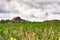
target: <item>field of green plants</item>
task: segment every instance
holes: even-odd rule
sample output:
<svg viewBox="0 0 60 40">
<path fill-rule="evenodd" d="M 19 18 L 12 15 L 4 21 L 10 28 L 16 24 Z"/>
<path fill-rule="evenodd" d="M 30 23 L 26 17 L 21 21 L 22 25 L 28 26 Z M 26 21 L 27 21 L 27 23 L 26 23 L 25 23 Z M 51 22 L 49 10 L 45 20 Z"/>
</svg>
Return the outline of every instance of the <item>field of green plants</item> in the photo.
<svg viewBox="0 0 60 40">
<path fill-rule="evenodd" d="M 40 22 L 34 23 L 0 23 L 0 40 L 60 40 L 60 21 L 53 21 L 51 22 L 42 22 L 38 23 Z"/>
</svg>

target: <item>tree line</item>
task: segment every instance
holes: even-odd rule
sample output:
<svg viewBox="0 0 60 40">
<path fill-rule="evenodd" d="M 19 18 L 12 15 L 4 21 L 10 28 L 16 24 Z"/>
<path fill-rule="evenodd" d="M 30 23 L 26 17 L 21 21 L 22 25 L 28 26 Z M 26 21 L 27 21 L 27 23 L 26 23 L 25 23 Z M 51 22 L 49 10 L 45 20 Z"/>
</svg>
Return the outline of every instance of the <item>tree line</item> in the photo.
<svg viewBox="0 0 60 40">
<path fill-rule="evenodd" d="M 0 20 L 0 23 L 9 23 L 11 21 L 9 20 Z"/>
</svg>

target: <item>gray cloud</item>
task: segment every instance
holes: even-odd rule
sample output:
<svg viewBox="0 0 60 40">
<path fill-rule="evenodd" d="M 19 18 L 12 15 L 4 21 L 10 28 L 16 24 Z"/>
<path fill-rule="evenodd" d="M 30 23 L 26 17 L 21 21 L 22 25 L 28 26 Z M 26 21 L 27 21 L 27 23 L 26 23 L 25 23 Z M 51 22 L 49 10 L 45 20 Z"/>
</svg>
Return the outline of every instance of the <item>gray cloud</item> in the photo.
<svg viewBox="0 0 60 40">
<path fill-rule="evenodd" d="M 9 11 L 7 11 L 0 9 L 0 13 L 9 13 Z"/>
<path fill-rule="evenodd" d="M 56 16 L 55 14 L 58 14 L 59 15 L 60 12 L 58 12 L 58 11 L 60 11 L 60 1 L 59 0 L 49 0 L 49 1 L 48 0 L 0 0 L 0 2 L 1 4 L 0 4 L 0 13 L 2 16 L 0 16 L 1 19 L 2 19 L 2 17 L 5 17 L 6 16 L 6 18 L 11 18 L 16 16 L 20 16 L 22 18 L 27 20 L 31 20 L 31 21 L 44 21 L 44 20 L 52 20 L 52 19 L 57 19 L 60 20 L 60 16 Z M 48 12 L 49 16 L 44 15 Z M 5 13 L 4 15 L 2 13 Z M 56 13 L 53 15 L 53 13 Z M 7 17 L 6 15 L 8 15 Z M 8 13 L 8 14 L 5 14 Z M 57 11 L 57 12 L 56 11 Z M 10 14 L 10 15 L 9 15 Z M 5 16 L 4 15 L 5 15 Z M 9 17 L 10 16 L 10 17 Z"/>
</svg>

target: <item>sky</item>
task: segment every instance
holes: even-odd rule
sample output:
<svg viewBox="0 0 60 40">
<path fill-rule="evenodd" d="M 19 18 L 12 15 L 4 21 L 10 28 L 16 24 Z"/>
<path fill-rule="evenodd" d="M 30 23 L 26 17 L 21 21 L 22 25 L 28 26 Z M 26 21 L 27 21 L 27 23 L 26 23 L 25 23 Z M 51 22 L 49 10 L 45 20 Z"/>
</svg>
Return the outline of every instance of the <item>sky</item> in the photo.
<svg viewBox="0 0 60 40">
<path fill-rule="evenodd" d="M 22 18 L 23 19 L 31 21 L 42 22 L 46 20 L 60 20 L 60 0 L 0 0 L 0 20 L 4 19 L 4 20 L 8 19 L 12 19 L 14 17 L 18 16 Z"/>
</svg>

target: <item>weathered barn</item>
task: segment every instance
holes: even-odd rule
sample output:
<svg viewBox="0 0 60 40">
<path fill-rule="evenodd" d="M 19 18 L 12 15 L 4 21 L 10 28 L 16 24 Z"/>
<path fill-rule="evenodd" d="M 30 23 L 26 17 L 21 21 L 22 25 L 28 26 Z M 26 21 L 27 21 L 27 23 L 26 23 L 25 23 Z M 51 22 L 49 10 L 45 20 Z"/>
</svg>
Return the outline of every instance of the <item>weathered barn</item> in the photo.
<svg viewBox="0 0 60 40">
<path fill-rule="evenodd" d="M 29 21 L 25 20 L 24 20 L 19 17 L 15 17 L 10 21 L 13 23 L 27 23 Z"/>
</svg>

